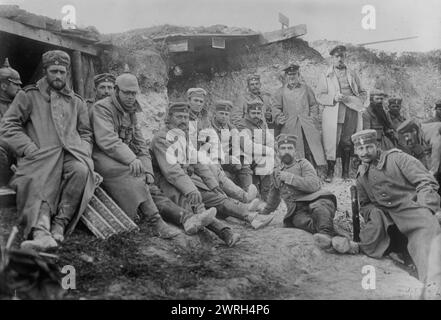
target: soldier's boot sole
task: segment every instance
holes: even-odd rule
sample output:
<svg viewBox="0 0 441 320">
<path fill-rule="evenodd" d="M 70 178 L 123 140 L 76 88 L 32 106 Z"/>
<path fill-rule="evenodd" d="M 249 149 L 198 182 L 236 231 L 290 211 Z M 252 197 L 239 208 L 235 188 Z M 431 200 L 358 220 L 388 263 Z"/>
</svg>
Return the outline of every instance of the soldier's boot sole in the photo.
<svg viewBox="0 0 441 320">
<path fill-rule="evenodd" d="M 251 222 L 251 225 L 255 230 L 263 228 L 269 225 L 272 221 L 274 217 L 274 215 L 263 215 L 257 214 Z"/>
</svg>

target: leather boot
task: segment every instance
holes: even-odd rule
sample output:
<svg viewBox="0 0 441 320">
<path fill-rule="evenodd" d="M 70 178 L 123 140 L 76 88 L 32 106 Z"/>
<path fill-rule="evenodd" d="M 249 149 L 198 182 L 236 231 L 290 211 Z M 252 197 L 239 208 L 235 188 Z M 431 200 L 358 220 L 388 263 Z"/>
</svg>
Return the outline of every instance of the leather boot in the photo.
<svg viewBox="0 0 441 320">
<path fill-rule="evenodd" d="M 349 175 L 350 157 L 350 151 L 348 150 L 344 150 L 342 153 L 341 159 L 342 161 L 342 179 L 347 180 L 349 179 Z"/>
<path fill-rule="evenodd" d="M 39 230 L 35 230 L 32 236 L 33 240 L 27 240 L 22 242 L 20 246 L 23 250 L 24 249 L 39 251 L 46 251 L 52 249 L 57 248 L 58 244 L 57 243 L 52 237 L 50 233 L 45 231 Z"/>
<path fill-rule="evenodd" d="M 255 199 L 256 199 L 257 195 L 258 195 L 258 191 L 257 187 L 253 184 L 251 184 L 248 188 L 248 190 L 246 194 L 245 202 L 248 203 L 249 203 Z"/>
<path fill-rule="evenodd" d="M 234 217 L 240 220 L 244 221 L 249 222 L 254 229 L 261 228 L 269 224 L 272 220 L 274 216 L 265 215 L 261 215 L 256 212 L 252 212 L 248 210 L 249 205 L 230 199 L 226 199 L 223 203 L 218 210 L 222 215 Z"/>
<path fill-rule="evenodd" d="M 161 217 L 158 212 L 157 213 L 153 215 L 153 216 L 146 219 L 148 227 L 149 227 L 153 235 L 163 239 L 170 239 L 175 237 L 179 234 L 178 230 L 171 227 L 167 224 L 164 221 Z"/>
<path fill-rule="evenodd" d="M 203 228 L 207 226 L 213 222 L 216 216 L 217 211 L 216 208 L 211 208 L 209 209 L 205 209 L 200 212 L 196 214 L 193 214 L 186 219 L 183 223 L 184 230 L 187 234 L 192 235 L 196 234 L 198 232 Z"/>
<path fill-rule="evenodd" d="M 211 231 L 217 235 L 228 247 L 232 247 L 233 246 L 240 240 L 240 236 L 239 234 L 234 232 L 230 227 L 226 225 L 222 222 L 217 219 L 214 219 L 214 220 L 211 224 L 207 226 L 207 229 Z"/>
<path fill-rule="evenodd" d="M 327 174 L 325 180 L 325 182 L 331 183 L 334 175 L 335 161 L 331 160 L 328 160 L 327 163 L 328 166 L 327 170 Z"/>
</svg>

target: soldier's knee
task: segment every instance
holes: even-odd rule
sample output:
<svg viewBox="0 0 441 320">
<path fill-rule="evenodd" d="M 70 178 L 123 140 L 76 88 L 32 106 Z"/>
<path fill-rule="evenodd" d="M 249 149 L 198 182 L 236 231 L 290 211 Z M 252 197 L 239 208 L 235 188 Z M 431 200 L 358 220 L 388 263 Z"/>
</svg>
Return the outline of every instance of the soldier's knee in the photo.
<svg viewBox="0 0 441 320">
<path fill-rule="evenodd" d="M 76 178 L 81 179 L 85 181 L 87 179 L 89 172 L 89 170 L 87 166 L 83 163 L 79 161 L 75 161 L 72 165 L 72 170 L 73 176 L 74 174 Z"/>
</svg>

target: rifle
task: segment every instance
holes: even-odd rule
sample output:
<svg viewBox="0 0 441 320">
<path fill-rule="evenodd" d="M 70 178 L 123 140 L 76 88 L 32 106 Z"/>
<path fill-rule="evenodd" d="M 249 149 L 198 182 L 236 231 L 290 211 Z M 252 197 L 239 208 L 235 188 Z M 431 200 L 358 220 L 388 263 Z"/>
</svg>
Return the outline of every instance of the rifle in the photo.
<svg viewBox="0 0 441 320">
<path fill-rule="evenodd" d="M 350 188 L 351 199 L 352 211 L 353 234 L 353 241 L 358 242 L 360 242 L 360 236 L 359 238 L 360 230 L 360 222 L 359 211 L 358 194 L 357 189 L 355 185 L 352 185 Z"/>
</svg>

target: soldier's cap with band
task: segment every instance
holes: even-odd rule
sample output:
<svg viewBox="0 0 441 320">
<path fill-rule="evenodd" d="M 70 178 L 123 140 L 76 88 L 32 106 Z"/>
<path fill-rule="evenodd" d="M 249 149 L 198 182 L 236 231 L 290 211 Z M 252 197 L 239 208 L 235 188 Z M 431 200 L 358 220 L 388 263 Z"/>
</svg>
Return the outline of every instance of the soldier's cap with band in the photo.
<svg viewBox="0 0 441 320">
<path fill-rule="evenodd" d="M 120 90 L 124 91 L 139 92 L 139 85 L 136 76 L 130 73 L 126 72 L 118 76 L 115 80 L 115 84 Z"/>
<path fill-rule="evenodd" d="M 402 98 L 396 97 L 392 97 L 388 99 L 388 103 L 390 107 L 392 105 L 401 106 L 402 102 Z"/>
<path fill-rule="evenodd" d="M 370 90 L 369 94 L 371 97 L 376 96 L 380 96 L 387 97 L 387 95 L 383 90 L 378 88 L 373 88 L 375 89 Z"/>
<path fill-rule="evenodd" d="M 295 146 L 296 146 L 297 140 L 297 136 L 292 134 L 281 134 L 276 138 L 277 146 L 279 146 L 282 144 L 292 144 Z"/>
<path fill-rule="evenodd" d="M 186 102 L 170 102 L 168 108 L 167 113 L 169 116 L 174 113 L 176 112 L 180 112 L 189 113 L 190 107 L 188 103 Z"/>
<path fill-rule="evenodd" d="M 263 102 L 259 100 L 255 100 L 251 101 L 248 101 L 246 102 L 247 106 L 247 112 L 249 112 L 251 110 L 255 110 L 262 111 L 263 107 Z"/>
<path fill-rule="evenodd" d="M 70 63 L 70 57 L 66 52 L 59 50 L 53 50 L 51 51 L 45 52 L 42 56 L 42 62 L 43 68 L 45 68 L 52 65 L 57 65 L 64 66 L 69 69 Z"/>
<path fill-rule="evenodd" d="M 205 90 L 201 88 L 191 88 L 187 90 L 187 97 L 189 100 L 192 96 L 196 96 L 204 98 L 207 94 L 206 90 Z"/>
<path fill-rule="evenodd" d="M 289 64 L 282 69 L 285 73 L 286 74 L 293 74 L 297 72 L 300 68 L 300 66 L 294 63 L 291 63 Z"/>
<path fill-rule="evenodd" d="M 249 74 L 247 77 L 247 82 L 249 82 L 253 80 L 261 81 L 260 80 L 260 75 L 256 74 Z"/>
<path fill-rule="evenodd" d="M 397 132 L 401 134 L 411 132 L 414 130 L 419 131 L 419 129 L 420 129 L 418 124 L 415 120 L 411 119 L 407 119 L 409 120 L 406 120 L 398 126 L 397 131 Z"/>
<path fill-rule="evenodd" d="M 18 85 L 22 85 L 21 79 L 19 74 L 15 69 L 11 68 L 8 59 L 6 57 L 3 65 L 0 69 L 0 81 L 2 81 L 6 80 Z"/>
<path fill-rule="evenodd" d="M 347 48 L 343 45 L 338 45 L 336 46 L 330 50 L 329 54 L 332 56 L 335 54 L 342 53 L 346 52 L 347 50 Z"/>
<path fill-rule="evenodd" d="M 110 82 L 114 84 L 115 84 L 115 80 L 116 80 L 115 76 L 109 73 L 104 73 L 96 75 L 93 79 L 95 87 L 102 82 Z"/>
<path fill-rule="evenodd" d="M 441 109 L 441 99 L 437 101 L 435 103 L 435 109 Z"/>
<path fill-rule="evenodd" d="M 230 112 L 231 111 L 233 107 L 233 103 L 231 101 L 227 100 L 217 100 L 214 106 L 216 111 L 226 111 Z"/>
<path fill-rule="evenodd" d="M 377 140 L 377 134 L 376 130 L 371 129 L 368 129 L 357 132 L 351 136 L 351 139 L 355 146 L 360 146 L 370 144 L 376 144 Z"/>
</svg>

